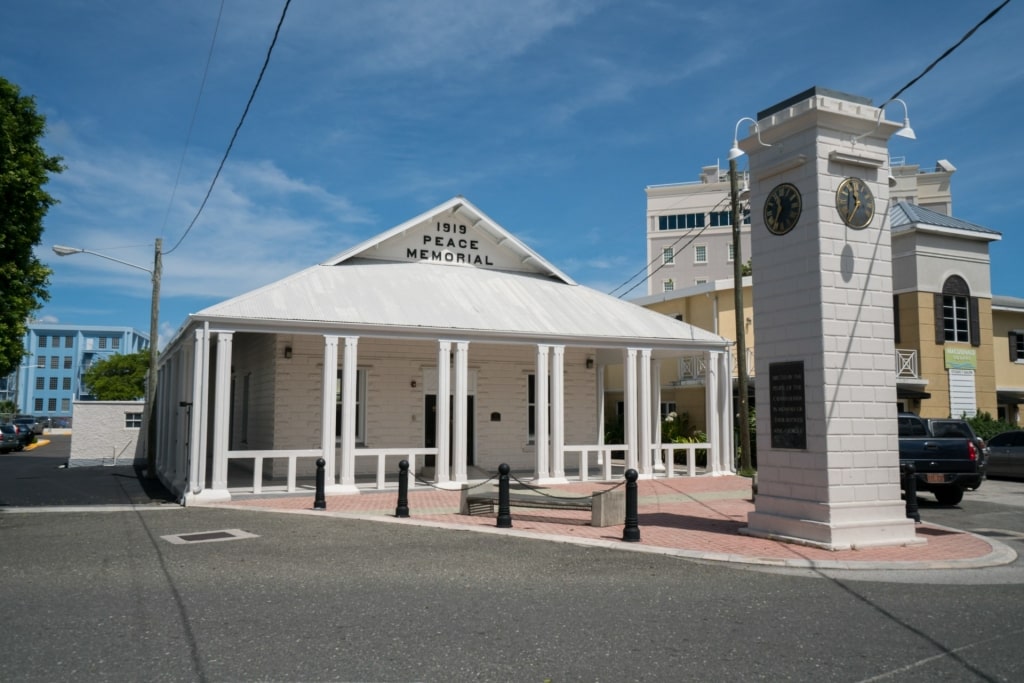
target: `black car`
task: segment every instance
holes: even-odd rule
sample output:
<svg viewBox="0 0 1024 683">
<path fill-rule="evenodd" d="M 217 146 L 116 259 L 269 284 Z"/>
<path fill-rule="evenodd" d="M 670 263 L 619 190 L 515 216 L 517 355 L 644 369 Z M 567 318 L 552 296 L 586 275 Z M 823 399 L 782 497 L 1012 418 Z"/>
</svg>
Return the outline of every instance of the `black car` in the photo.
<svg viewBox="0 0 1024 683">
<path fill-rule="evenodd" d="M 13 423 L 12 425 L 16 430 L 18 441 L 20 446 L 19 450 L 35 442 L 36 436 L 31 427 L 23 424 Z"/>
</svg>

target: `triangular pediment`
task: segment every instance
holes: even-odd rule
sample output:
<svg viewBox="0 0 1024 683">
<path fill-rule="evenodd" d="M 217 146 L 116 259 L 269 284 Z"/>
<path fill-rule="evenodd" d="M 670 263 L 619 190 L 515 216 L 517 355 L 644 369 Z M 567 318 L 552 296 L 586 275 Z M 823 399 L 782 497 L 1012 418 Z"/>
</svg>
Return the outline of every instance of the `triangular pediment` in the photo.
<svg viewBox="0 0 1024 683">
<path fill-rule="evenodd" d="M 575 282 L 461 196 L 456 197 L 371 239 L 325 261 L 323 265 L 339 266 L 357 259 L 404 263 L 424 263 L 464 268 L 480 268 L 547 276 L 571 284 Z"/>
</svg>

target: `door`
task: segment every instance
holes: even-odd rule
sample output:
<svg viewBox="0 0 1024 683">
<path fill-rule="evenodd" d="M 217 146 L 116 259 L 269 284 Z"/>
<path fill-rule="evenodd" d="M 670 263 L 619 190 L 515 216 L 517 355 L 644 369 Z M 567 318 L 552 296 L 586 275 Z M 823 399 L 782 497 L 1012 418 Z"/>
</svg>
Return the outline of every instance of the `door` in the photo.
<svg viewBox="0 0 1024 683">
<path fill-rule="evenodd" d="M 426 394 L 425 399 L 424 422 L 424 448 L 436 448 L 436 410 L 437 398 L 436 394 Z M 474 427 L 475 418 L 474 403 L 474 396 L 467 395 L 467 423 L 466 427 L 467 447 L 467 466 L 475 465 L 475 450 Z M 450 395 L 449 408 L 449 434 L 453 432 L 454 408 L 454 397 Z M 431 467 L 435 465 L 434 456 L 428 454 L 425 458 L 425 467 Z M 451 465 L 451 456 L 449 452 L 449 465 Z"/>
</svg>

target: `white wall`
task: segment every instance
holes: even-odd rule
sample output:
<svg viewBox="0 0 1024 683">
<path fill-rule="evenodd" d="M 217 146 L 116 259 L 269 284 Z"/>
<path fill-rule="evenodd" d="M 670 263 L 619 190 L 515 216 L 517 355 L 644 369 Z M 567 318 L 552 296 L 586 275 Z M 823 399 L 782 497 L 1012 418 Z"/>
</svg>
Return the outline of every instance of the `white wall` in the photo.
<svg viewBox="0 0 1024 683">
<path fill-rule="evenodd" d="M 75 401 L 73 405 L 73 428 L 68 466 L 128 465 L 145 463 L 146 459 L 140 434 L 142 429 L 126 428 L 126 415 L 130 413 L 143 414 L 145 405 L 143 401 Z"/>
</svg>

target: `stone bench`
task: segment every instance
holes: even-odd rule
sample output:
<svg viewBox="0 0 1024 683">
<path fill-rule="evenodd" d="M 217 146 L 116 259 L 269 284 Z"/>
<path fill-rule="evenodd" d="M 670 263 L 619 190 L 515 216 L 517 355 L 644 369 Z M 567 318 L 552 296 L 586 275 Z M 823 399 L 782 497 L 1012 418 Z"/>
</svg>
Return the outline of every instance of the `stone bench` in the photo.
<svg viewBox="0 0 1024 683">
<path fill-rule="evenodd" d="M 589 510 L 591 514 L 591 527 L 606 527 L 625 523 L 625 488 L 621 486 L 605 491 L 600 491 L 584 497 L 552 496 L 535 493 L 509 492 L 509 507 L 518 507 L 552 509 Z M 499 491 L 495 489 L 475 489 L 464 486 L 461 491 L 460 514 L 495 514 L 499 501 Z"/>
</svg>

